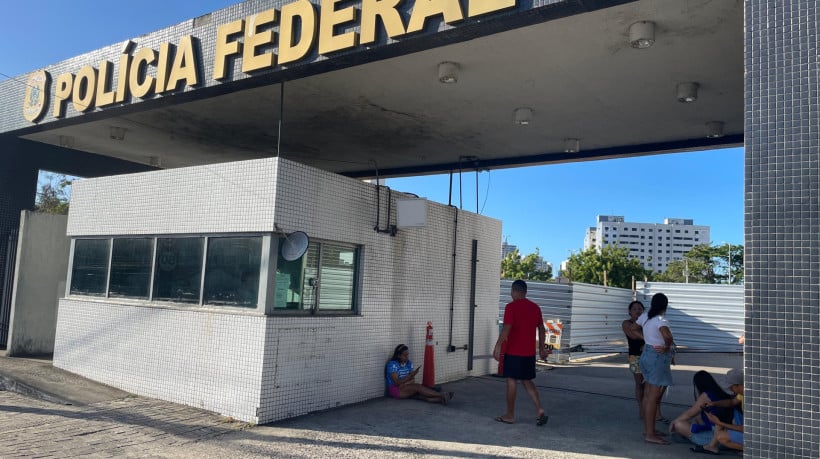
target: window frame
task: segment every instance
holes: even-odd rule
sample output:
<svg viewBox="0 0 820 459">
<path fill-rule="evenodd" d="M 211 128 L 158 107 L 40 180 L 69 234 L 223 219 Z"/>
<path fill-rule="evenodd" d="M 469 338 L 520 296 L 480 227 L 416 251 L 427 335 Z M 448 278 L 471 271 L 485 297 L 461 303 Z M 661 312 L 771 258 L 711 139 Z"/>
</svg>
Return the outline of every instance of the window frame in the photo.
<svg viewBox="0 0 820 459">
<path fill-rule="evenodd" d="M 72 299 L 81 299 L 98 302 L 125 304 L 153 307 L 174 308 L 188 310 L 217 310 L 234 313 L 265 313 L 266 309 L 265 295 L 266 283 L 268 276 L 268 264 L 265 259 L 269 249 L 271 239 L 276 236 L 271 233 L 199 233 L 195 234 L 153 234 L 80 236 L 71 238 L 69 254 L 69 262 L 65 294 L 65 298 Z M 208 251 L 210 238 L 243 238 L 261 237 L 259 284 L 257 295 L 257 301 L 255 307 L 213 304 L 204 303 L 204 285 Z M 203 249 L 199 276 L 200 288 L 197 303 L 188 303 L 155 299 L 154 284 L 157 266 L 156 259 L 159 239 L 202 239 Z M 151 239 L 152 243 L 151 256 L 152 262 L 149 281 L 148 299 L 122 296 L 110 297 L 111 266 L 113 251 L 113 244 L 115 239 Z M 75 250 L 75 244 L 77 240 L 106 240 L 108 244 L 108 262 L 106 270 L 106 280 L 105 291 L 103 295 L 87 295 L 71 293 Z"/>
<path fill-rule="evenodd" d="M 310 308 L 294 309 L 283 309 L 275 307 L 276 271 L 279 259 L 279 246 L 284 238 L 280 235 L 273 235 L 270 246 L 271 250 L 270 262 L 268 263 L 269 271 L 268 281 L 270 285 L 268 289 L 268 303 L 266 309 L 266 315 L 303 317 L 310 316 L 361 316 L 361 298 L 363 271 L 362 266 L 364 247 L 358 244 L 314 238 L 310 238 L 310 244 L 318 244 L 317 276 L 318 286 L 315 294 L 314 303 Z M 321 280 L 322 262 L 326 245 L 350 248 L 354 250 L 353 269 L 353 279 L 351 305 L 349 309 L 340 310 L 336 309 L 321 309 L 319 306 L 321 302 L 322 278 Z"/>
<path fill-rule="evenodd" d="M 94 299 L 98 300 L 102 298 L 107 299 L 108 297 L 110 279 L 111 259 L 111 255 L 113 243 L 110 238 L 104 236 L 92 237 L 80 237 L 71 239 L 69 251 L 69 262 L 67 272 L 67 280 L 65 288 L 65 297 L 75 296 Z M 91 295 L 75 294 L 71 293 L 74 270 L 75 244 L 75 240 L 107 240 L 108 244 L 108 257 L 106 269 L 106 275 L 105 288 L 102 295 Z"/>
<path fill-rule="evenodd" d="M 208 310 L 239 314 L 256 314 L 303 317 L 308 316 L 360 316 L 363 286 L 364 260 L 365 247 L 361 244 L 312 238 L 309 242 L 319 244 L 318 279 L 318 286 L 314 305 L 308 309 L 291 310 L 275 309 L 276 268 L 282 235 L 277 233 L 198 233 L 194 234 L 151 234 L 82 236 L 71 237 L 65 299 L 80 299 L 89 301 L 176 309 L 194 311 Z M 205 279 L 210 238 L 241 238 L 261 237 L 261 247 L 257 302 L 255 307 L 213 304 L 205 303 Z M 155 299 L 155 279 L 157 267 L 158 239 L 182 239 L 184 238 L 201 238 L 203 247 L 200 271 L 200 287 L 198 301 L 194 303 L 188 303 Z M 147 299 L 122 296 L 110 296 L 111 267 L 114 239 L 151 239 L 151 265 Z M 351 307 L 345 310 L 320 308 L 322 283 L 321 270 L 325 245 L 354 249 Z M 103 295 L 88 295 L 71 293 L 72 280 L 74 264 L 75 246 L 77 240 L 106 240 L 108 245 L 108 259 L 106 269 L 105 291 Z"/>
</svg>

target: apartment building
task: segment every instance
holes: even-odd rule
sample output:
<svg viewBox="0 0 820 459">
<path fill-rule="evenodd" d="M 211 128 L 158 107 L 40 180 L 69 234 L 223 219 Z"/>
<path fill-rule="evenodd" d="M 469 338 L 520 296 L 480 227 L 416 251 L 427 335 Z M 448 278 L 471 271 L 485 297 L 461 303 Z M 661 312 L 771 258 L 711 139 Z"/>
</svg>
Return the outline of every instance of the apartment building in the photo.
<svg viewBox="0 0 820 459">
<path fill-rule="evenodd" d="M 624 216 L 618 216 L 598 215 L 596 226 L 588 228 L 585 236 L 584 249 L 595 246 L 598 250 L 607 245 L 617 245 L 628 249 L 630 258 L 638 259 L 645 269 L 657 272 L 665 272 L 669 263 L 676 260 L 681 260 L 695 245 L 710 244 L 710 226 L 695 225 L 693 219 L 671 218 L 665 218 L 663 223 L 652 223 L 626 222 Z"/>
</svg>

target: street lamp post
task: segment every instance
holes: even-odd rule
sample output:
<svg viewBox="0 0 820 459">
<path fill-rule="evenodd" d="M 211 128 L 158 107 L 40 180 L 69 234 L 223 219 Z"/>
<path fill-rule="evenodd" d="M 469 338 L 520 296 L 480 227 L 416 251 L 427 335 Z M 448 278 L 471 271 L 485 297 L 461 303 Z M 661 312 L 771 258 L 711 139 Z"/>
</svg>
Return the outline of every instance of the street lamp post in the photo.
<svg viewBox="0 0 820 459">
<path fill-rule="evenodd" d="M 732 264 L 731 253 L 731 244 L 727 242 L 728 252 L 727 250 L 728 268 L 728 282 L 731 286 L 732 282 L 732 267 L 731 262 Z"/>
</svg>

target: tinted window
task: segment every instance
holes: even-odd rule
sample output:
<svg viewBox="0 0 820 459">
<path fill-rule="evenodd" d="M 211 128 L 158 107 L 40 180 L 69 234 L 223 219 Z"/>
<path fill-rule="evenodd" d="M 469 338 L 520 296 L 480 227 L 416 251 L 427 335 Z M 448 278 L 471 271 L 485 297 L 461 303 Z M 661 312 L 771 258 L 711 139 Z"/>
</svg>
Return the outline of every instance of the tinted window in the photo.
<svg viewBox="0 0 820 459">
<path fill-rule="evenodd" d="M 330 311 L 353 311 L 355 302 L 355 290 L 358 259 L 358 251 L 356 247 L 327 243 L 320 243 L 311 241 L 306 252 L 299 260 L 287 261 L 279 254 L 277 261 L 275 309 Z"/>
<path fill-rule="evenodd" d="M 202 270 L 202 261 L 204 238 L 157 238 L 156 262 L 153 299 L 158 300 L 192 303 L 198 303 L 200 295 L 200 286 Z"/>
<path fill-rule="evenodd" d="M 124 297 L 144 299 L 148 299 L 149 295 L 150 279 L 153 251 L 153 239 L 144 238 L 136 239 L 122 239 L 113 239 L 111 262 L 111 274 L 109 290 L 109 297 Z"/>
<path fill-rule="evenodd" d="M 106 286 L 110 244 L 108 239 L 75 239 L 71 284 L 70 293 L 84 295 L 105 296 Z"/>
<path fill-rule="evenodd" d="M 252 307 L 257 305 L 258 298 L 262 237 L 218 237 L 209 239 L 206 264 L 204 302 L 210 304 Z"/>
<path fill-rule="evenodd" d="M 319 310 L 348 310 L 352 308 L 354 297 L 355 275 L 356 249 L 348 247 L 326 244 L 322 245 L 322 258 L 320 282 Z"/>
</svg>

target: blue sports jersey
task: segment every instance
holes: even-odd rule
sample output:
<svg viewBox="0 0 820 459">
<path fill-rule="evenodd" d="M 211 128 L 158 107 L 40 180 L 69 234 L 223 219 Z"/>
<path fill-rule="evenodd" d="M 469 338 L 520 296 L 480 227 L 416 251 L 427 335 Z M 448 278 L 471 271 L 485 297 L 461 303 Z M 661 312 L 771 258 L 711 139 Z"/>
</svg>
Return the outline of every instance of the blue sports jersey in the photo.
<svg viewBox="0 0 820 459">
<path fill-rule="evenodd" d="M 390 375 L 393 373 L 397 373 L 398 379 L 400 380 L 405 377 L 413 370 L 413 366 L 412 361 L 408 360 L 404 365 L 400 364 L 397 360 L 392 360 L 387 363 L 385 371 L 386 383 L 388 388 L 394 384 Z"/>
</svg>

